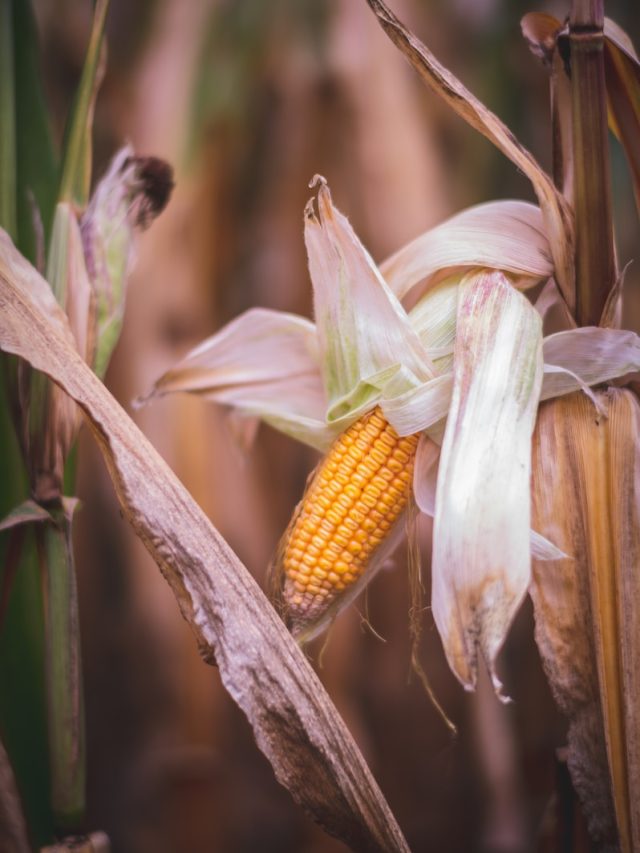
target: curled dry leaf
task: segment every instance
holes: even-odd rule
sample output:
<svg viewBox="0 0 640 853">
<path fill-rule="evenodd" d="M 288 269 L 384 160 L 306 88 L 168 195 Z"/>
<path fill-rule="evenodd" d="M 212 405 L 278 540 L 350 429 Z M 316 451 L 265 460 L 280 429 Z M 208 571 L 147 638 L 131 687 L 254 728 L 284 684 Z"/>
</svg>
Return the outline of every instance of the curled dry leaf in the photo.
<svg viewBox="0 0 640 853">
<path fill-rule="evenodd" d="M 424 44 L 405 28 L 381 0 L 367 0 L 382 27 L 392 41 L 406 57 L 427 85 L 447 103 L 456 113 L 487 138 L 513 162 L 530 179 L 538 198 L 547 229 L 554 261 L 557 281 L 566 302 L 572 311 L 574 306 L 573 220 L 570 208 L 549 177 L 541 168 L 534 158 L 516 139 L 504 123 L 467 90 L 464 86 L 449 70 L 442 66 Z"/>
<path fill-rule="evenodd" d="M 546 65 L 551 65 L 556 46 L 557 33 L 562 29 L 562 23 L 552 15 L 545 13 L 532 12 L 526 14 L 521 20 L 521 27 L 522 33 L 532 53 Z"/>
<path fill-rule="evenodd" d="M 609 127 L 619 139 L 624 149 L 632 176 L 637 205 L 640 209 L 640 60 L 627 33 L 612 20 L 604 18 L 604 58 Z M 568 60 L 568 27 L 552 15 L 541 13 L 529 13 L 521 20 L 522 33 L 533 53 L 551 70 L 552 125 L 554 156 L 554 176 L 557 186 L 562 186 L 565 198 L 572 199 L 571 174 L 571 100 L 569 79 L 561 52 Z"/>
<path fill-rule="evenodd" d="M 218 665 L 224 685 L 250 721 L 259 746 L 270 761 L 277 777 L 302 807 L 329 832 L 362 851 L 408 851 L 406 842 L 368 767 L 317 677 L 253 579 L 159 455 L 79 356 L 57 311 L 52 319 L 45 309 L 52 302 L 49 287 L 5 239 L 0 254 L 0 347 L 27 360 L 59 384 L 81 407 L 104 455 L 125 515 L 156 561 L 177 598 L 183 615 L 192 627 L 205 660 Z"/>
<path fill-rule="evenodd" d="M 639 471 L 640 407 L 631 391 L 611 388 L 597 395 L 608 416 L 597 418 L 592 403 L 580 393 L 546 403 L 540 409 L 533 445 L 533 520 L 538 529 L 576 559 L 534 564 L 531 590 L 536 620 L 536 639 L 556 700 L 569 719 L 569 767 L 595 840 L 615 848 L 617 842 L 616 823 L 622 850 L 638 849 L 640 842 L 640 815 L 636 806 L 640 780 L 640 680 L 637 663 L 640 652 L 640 619 L 638 615 L 640 543 Z"/>
<path fill-rule="evenodd" d="M 532 12 L 525 15 L 521 22 L 522 33 L 531 51 L 548 68 L 550 75 L 553 175 L 555 185 L 562 189 L 563 195 L 569 202 L 573 204 L 573 136 L 571 83 L 567 65 L 568 50 L 558 50 L 558 37 L 564 26 L 561 21 L 549 14 Z"/>
<path fill-rule="evenodd" d="M 637 206 L 640 210 L 640 62 L 627 35 L 613 21 L 605 20 L 605 46 L 604 59 L 609 111 L 609 124 L 623 145 L 632 175 Z"/>
</svg>

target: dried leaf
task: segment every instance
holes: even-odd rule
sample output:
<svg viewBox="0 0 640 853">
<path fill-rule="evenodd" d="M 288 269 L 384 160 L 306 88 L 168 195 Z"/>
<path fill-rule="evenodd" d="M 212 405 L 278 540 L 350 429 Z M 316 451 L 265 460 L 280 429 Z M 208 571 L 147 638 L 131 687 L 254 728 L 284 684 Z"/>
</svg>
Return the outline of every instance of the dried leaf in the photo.
<svg viewBox="0 0 640 853">
<path fill-rule="evenodd" d="M 640 559 L 640 408 L 632 392 L 612 388 L 598 395 L 609 416 L 596 419 L 591 403 L 578 394 L 541 406 L 534 442 L 534 523 L 576 560 L 534 565 L 532 590 L 536 619 L 536 637 L 550 682 L 560 707 L 569 718 L 569 766 L 594 838 L 604 844 L 616 844 L 616 816 L 622 850 L 636 849 L 640 841 L 640 814 L 636 808 L 640 779 L 640 685 L 637 663 L 640 647 L 640 622 L 637 605 L 640 595 L 640 581 L 637 569 Z"/>
<path fill-rule="evenodd" d="M 627 34 L 611 21 L 605 20 L 605 71 L 609 111 L 609 124 L 618 137 L 624 149 L 631 170 L 637 206 L 640 211 L 640 63 Z"/>
<path fill-rule="evenodd" d="M 294 799 L 330 832 L 360 851 L 408 851 L 407 845 L 368 768 L 326 692 L 257 585 L 162 459 L 83 361 L 41 307 L 48 287 L 5 241 L 0 260 L 0 347 L 24 358 L 63 387 L 81 407 L 104 455 L 125 515 L 158 564 L 176 596 L 182 612 L 194 630 L 204 659 L 217 663 L 225 687 L 249 719 L 260 748 L 270 760 L 279 781 L 289 789 Z"/>
<path fill-rule="evenodd" d="M 595 385 L 640 370 L 640 337 L 631 331 L 596 327 L 582 327 L 547 336 L 544 340 L 543 347 L 545 367 L 545 376 L 542 393 L 542 400 L 568 393 L 581 387 Z M 552 374 L 548 369 L 552 367 L 563 369 Z"/>
<path fill-rule="evenodd" d="M 10 512 L 0 523 L 0 531 L 10 529 L 14 527 L 35 522 L 52 521 L 51 516 L 49 512 L 33 500 L 27 500 Z"/>
<path fill-rule="evenodd" d="M 507 127 L 463 86 L 433 55 L 419 40 L 404 27 L 381 0 L 367 0 L 388 36 L 407 58 L 428 86 L 444 99 L 462 118 L 491 141 L 531 180 L 540 204 L 555 266 L 555 275 L 564 298 L 571 311 L 574 307 L 573 221 L 570 208 L 531 154 L 517 141 Z"/>
<path fill-rule="evenodd" d="M 33 374 L 28 364 L 20 363 L 18 367 L 18 393 L 21 409 L 19 440 L 24 458 L 28 468 L 32 493 L 42 504 L 60 495 L 65 456 L 75 437 L 78 418 L 76 408 L 66 395 L 51 386 L 44 377 Z M 15 250 L 7 234 L 0 229 L 0 255 L 7 274 L 19 276 L 29 288 L 33 298 L 69 345 L 76 349 L 76 343 L 63 310 L 57 302 L 51 289 L 33 267 L 27 264 Z M 33 393 L 32 381 L 37 384 L 37 393 Z"/>
<path fill-rule="evenodd" d="M 437 485 L 432 569 L 433 585 L 433 613 L 452 670 L 467 690 L 476 685 L 479 652 L 484 656 L 497 692 L 501 686 L 495 671 L 495 661 L 513 619 L 527 591 L 530 578 L 530 473 L 531 441 L 542 377 L 542 343 L 541 320 L 532 305 L 499 272 L 470 274 L 460 285 L 452 398 L 442 449 Z"/>
<path fill-rule="evenodd" d="M 633 261 L 629 261 L 621 272 L 616 281 L 607 298 L 599 324 L 600 327 L 611 329 L 620 329 L 622 325 L 622 313 L 624 288 L 626 272 Z"/>
<path fill-rule="evenodd" d="M 555 17 L 546 13 L 532 12 L 524 15 L 521 21 L 521 27 L 522 33 L 532 53 L 546 65 L 550 66 L 555 52 L 557 35 L 562 28 L 562 23 Z"/>
<path fill-rule="evenodd" d="M 550 76 L 553 171 L 555 185 L 562 189 L 563 194 L 569 203 L 573 203 L 573 139 L 571 83 L 567 72 L 566 53 L 558 49 L 558 36 L 567 31 L 563 24 L 553 16 L 543 13 L 529 13 L 523 17 L 521 24 L 522 32 L 533 54 L 538 57 L 549 70 Z"/>
<path fill-rule="evenodd" d="M 633 62 L 637 65 L 640 61 L 637 53 L 629 36 L 618 24 L 611 19 L 605 17 L 604 22 L 604 33 L 606 40 L 621 51 Z"/>
<path fill-rule="evenodd" d="M 640 62 L 629 37 L 612 19 L 604 18 L 604 55 L 609 127 L 622 143 L 631 169 L 637 203 L 640 210 Z M 553 138 L 554 142 L 554 175 L 557 186 L 562 186 L 565 197 L 571 201 L 573 192 L 571 174 L 572 153 L 571 102 L 570 86 L 560 51 L 556 49 L 558 41 L 566 41 L 569 29 L 553 16 L 541 13 L 529 13 L 522 20 L 523 33 L 533 53 L 552 69 L 551 80 Z"/>
</svg>

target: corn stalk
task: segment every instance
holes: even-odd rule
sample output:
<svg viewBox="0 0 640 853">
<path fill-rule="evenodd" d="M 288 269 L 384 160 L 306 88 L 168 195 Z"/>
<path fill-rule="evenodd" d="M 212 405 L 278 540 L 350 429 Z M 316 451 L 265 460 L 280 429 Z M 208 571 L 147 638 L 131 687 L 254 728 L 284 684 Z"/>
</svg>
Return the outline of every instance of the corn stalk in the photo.
<svg viewBox="0 0 640 853">
<path fill-rule="evenodd" d="M 555 697 L 569 719 L 569 767 L 594 839 L 606 849 L 640 850 L 640 818 L 637 807 L 640 758 L 638 736 L 639 685 L 634 666 L 640 647 L 640 628 L 633 604 L 639 593 L 637 575 L 639 514 L 637 485 L 639 404 L 632 393 L 611 388 L 598 396 L 605 416 L 598 416 L 591 402 L 579 396 L 546 404 L 540 414 L 534 446 L 534 518 L 543 528 L 557 533 L 556 544 L 574 557 L 571 563 L 535 567 L 532 594 L 536 615 L 536 636 Z M 614 314 L 609 303 L 617 297 L 607 125 L 607 94 L 604 58 L 604 10 L 602 0 L 574 0 L 567 34 L 570 48 L 572 127 L 556 128 L 560 136 L 569 134 L 572 140 L 572 184 L 576 226 L 576 321 L 579 326 L 609 324 Z M 556 77 L 564 73 L 557 64 L 552 65 Z"/>
<path fill-rule="evenodd" d="M 604 0 L 574 0 L 569 26 L 572 84 L 573 138 L 576 238 L 576 320 L 580 326 L 599 325 L 607 298 L 615 280 L 615 268 L 609 162 L 606 95 L 604 72 Z"/>
</svg>

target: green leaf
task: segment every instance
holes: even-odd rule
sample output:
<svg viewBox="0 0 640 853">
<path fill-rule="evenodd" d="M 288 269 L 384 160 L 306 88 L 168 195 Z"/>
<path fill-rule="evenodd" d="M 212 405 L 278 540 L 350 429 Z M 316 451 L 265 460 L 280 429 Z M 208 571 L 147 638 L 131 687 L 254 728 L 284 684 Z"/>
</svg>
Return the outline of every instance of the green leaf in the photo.
<svg viewBox="0 0 640 853">
<path fill-rule="evenodd" d="M 40 846 L 52 838 L 52 821 L 49 800 L 49 783 L 44 690 L 42 594 L 33 538 L 31 531 L 23 545 L 22 555 L 13 581 L 0 639 L 0 684 L 11 685 L 11 689 L 0 690 L 0 726 L 16 777 L 24 810 L 33 840 Z M 4 563 L 6 533 L 1 544 L 0 557 Z"/>
<path fill-rule="evenodd" d="M 79 619 L 76 578 L 71 534 L 73 517 L 78 501 L 66 498 L 62 502 L 62 506 L 54 511 L 56 522 L 39 531 L 44 546 L 41 552 L 43 574 L 45 578 L 47 617 L 45 621 L 45 634 L 51 787 L 52 805 L 57 826 L 66 831 L 77 830 L 85 809 L 85 737 Z"/>
<path fill-rule="evenodd" d="M 13 8 L 11 0 L 0 0 L 0 223 L 15 240 L 17 227 L 16 216 L 16 142 L 15 117 L 15 97 L 12 30 Z"/>
<path fill-rule="evenodd" d="M 0 689 L 0 728 L 15 774 L 32 839 L 38 847 L 51 839 L 52 825 L 49 801 L 49 784 L 46 734 L 43 650 L 42 597 L 33 537 L 30 530 L 23 544 L 21 558 L 11 585 L 11 592 L 0 635 L 0 685 L 11 685 L 11 690 Z M 27 487 L 19 450 L 9 416 L 9 409 L 4 381 L 5 371 L 0 371 L 0 446 L 4 449 L 0 456 L 0 513 L 4 516 L 25 497 Z M 3 583 L 9 536 L 7 532 L 0 535 L 0 587 Z"/>
<path fill-rule="evenodd" d="M 22 253 L 42 269 L 42 254 L 49 235 L 57 189 L 58 169 L 42 87 L 38 64 L 38 44 L 34 17 L 29 0 L 14 0 L 13 31 L 14 35 L 15 103 L 17 179 L 16 211 L 17 219 L 17 244 Z"/>
<path fill-rule="evenodd" d="M 98 89 L 103 75 L 102 49 L 106 16 L 110 0 L 98 0 L 95 7 L 93 25 L 88 49 L 78 90 L 67 129 L 64 144 L 62 173 L 59 191 L 59 200 L 75 203 L 81 208 L 86 205 L 90 192 L 92 160 L 92 149 L 91 138 L 95 103 Z"/>
</svg>

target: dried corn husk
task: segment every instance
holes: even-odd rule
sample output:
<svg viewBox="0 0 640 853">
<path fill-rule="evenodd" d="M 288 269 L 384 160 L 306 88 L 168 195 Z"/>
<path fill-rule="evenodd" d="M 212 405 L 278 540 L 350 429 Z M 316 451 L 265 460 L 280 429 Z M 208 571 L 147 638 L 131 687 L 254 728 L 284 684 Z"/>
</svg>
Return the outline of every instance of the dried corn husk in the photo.
<svg viewBox="0 0 640 853">
<path fill-rule="evenodd" d="M 476 687 L 479 653 L 484 657 L 498 694 L 501 686 L 495 671 L 495 660 L 530 583 L 530 484 L 531 440 L 542 380 L 542 333 L 540 316 L 524 296 L 513 289 L 502 273 L 494 271 L 467 275 L 461 284 L 454 355 L 453 389 L 439 466 L 435 506 L 432 572 L 434 617 L 452 670 L 467 690 Z"/>
<path fill-rule="evenodd" d="M 637 571 L 640 555 L 639 471 L 640 407 L 631 391 L 611 388 L 596 395 L 607 416 L 599 416 L 591 400 L 579 393 L 542 405 L 534 438 L 533 461 L 533 525 L 574 559 L 534 564 L 531 590 L 536 618 L 536 637 L 554 695 L 569 720 L 569 766 L 594 839 L 605 846 L 616 846 L 616 824 L 622 850 L 640 849 L 640 814 L 637 804 L 640 776 L 640 674 L 636 665 L 640 651 L 640 576 Z"/>
</svg>

